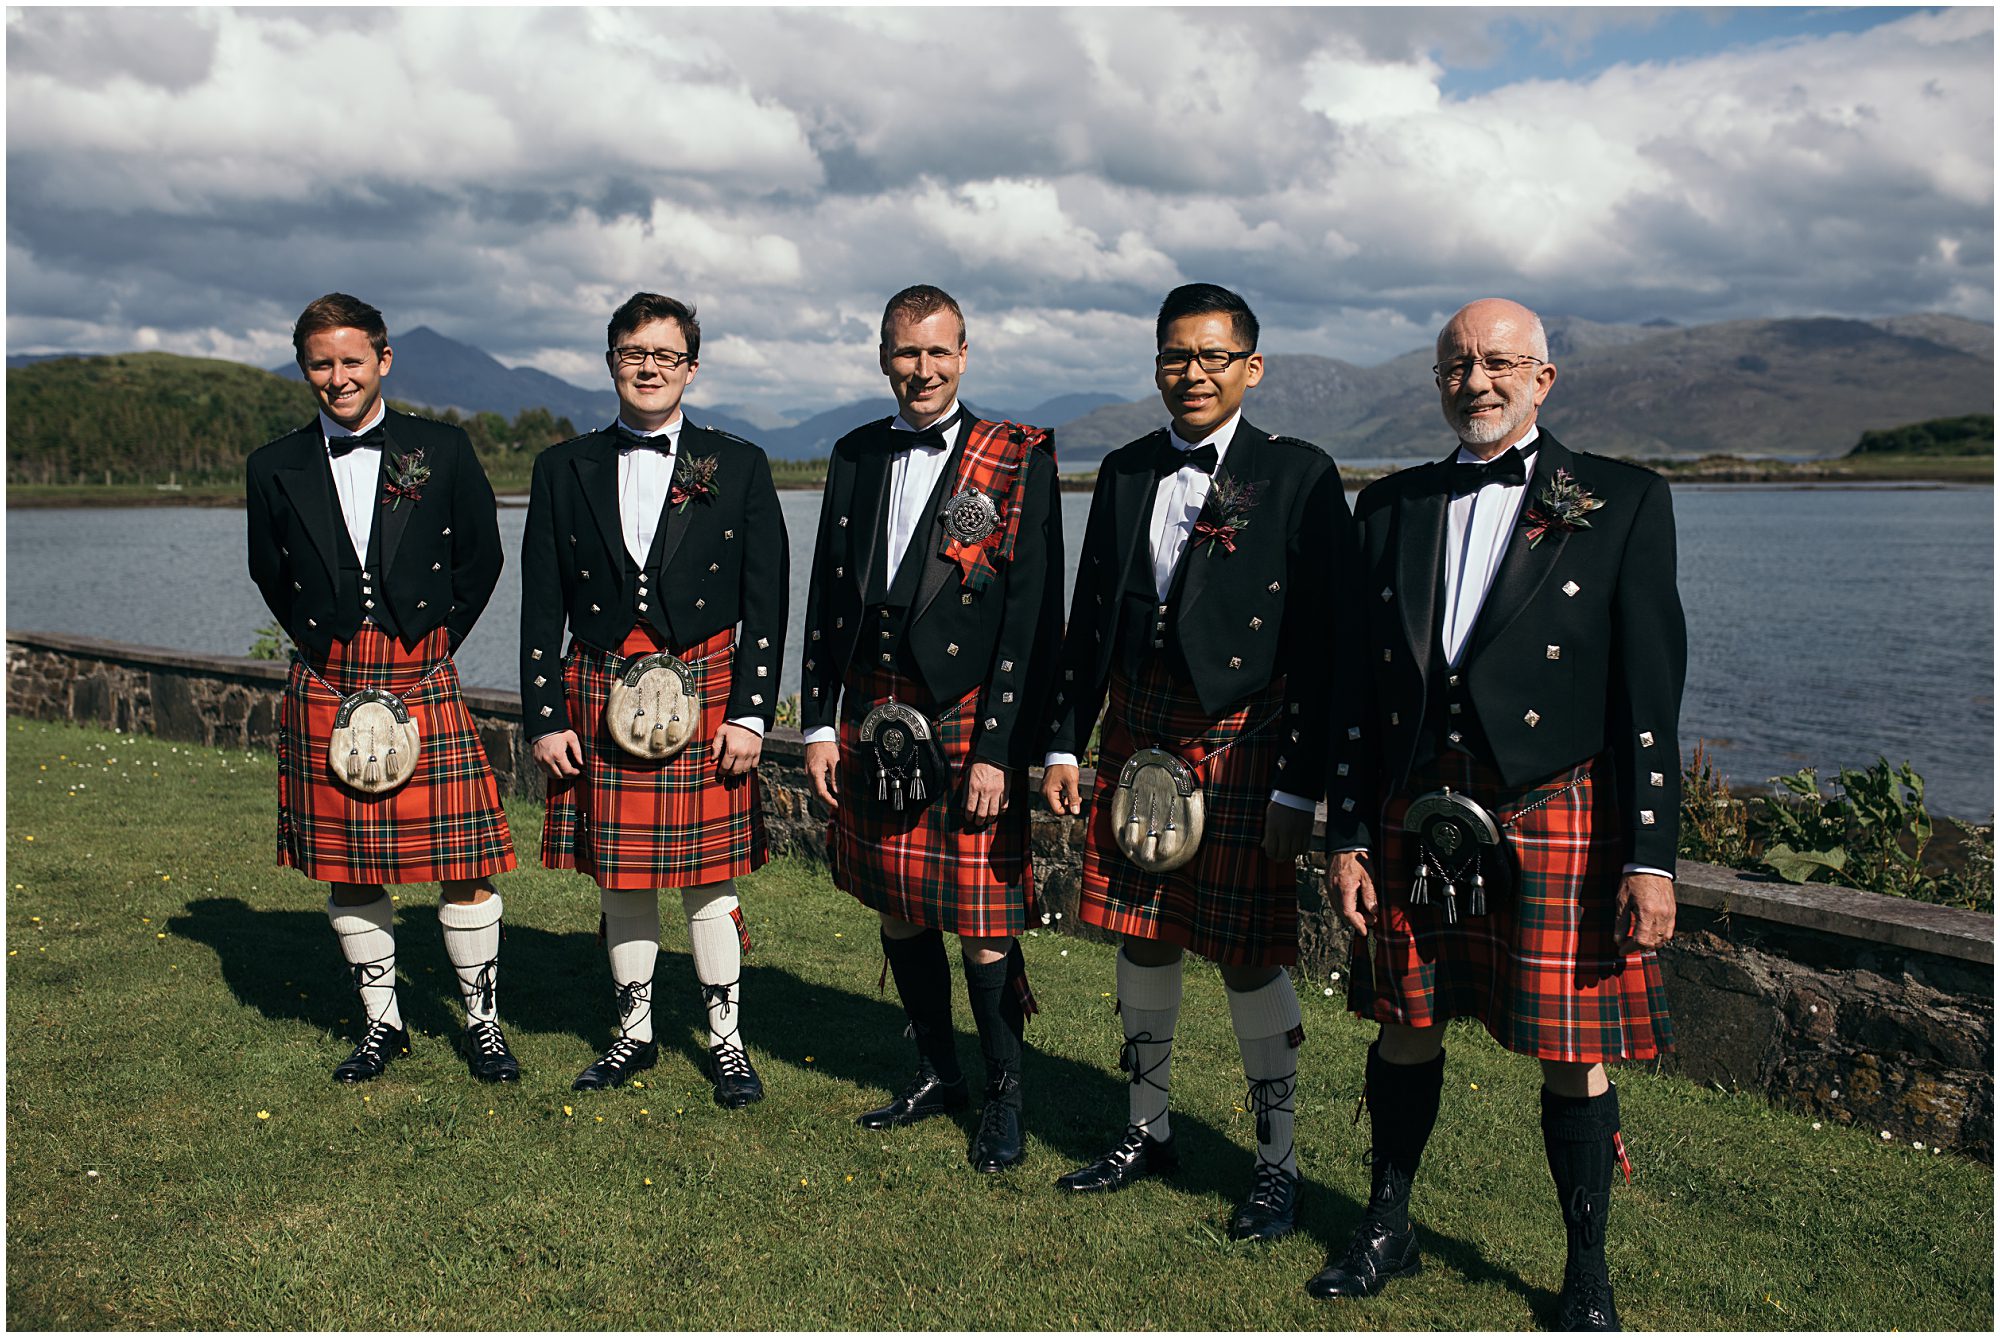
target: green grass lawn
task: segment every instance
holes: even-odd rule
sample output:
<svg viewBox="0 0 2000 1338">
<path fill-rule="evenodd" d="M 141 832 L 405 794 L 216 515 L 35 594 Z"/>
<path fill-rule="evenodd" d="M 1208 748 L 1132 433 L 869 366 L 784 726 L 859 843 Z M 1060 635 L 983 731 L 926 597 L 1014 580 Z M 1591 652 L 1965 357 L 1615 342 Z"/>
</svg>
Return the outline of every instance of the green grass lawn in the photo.
<svg viewBox="0 0 2000 1338">
<path fill-rule="evenodd" d="M 1191 968 L 1173 1069 L 1183 1174 L 1098 1201 L 1059 1197 L 1052 1179 L 1108 1144 L 1124 1121 L 1110 949 L 1042 931 L 1024 944 L 1043 1011 L 1029 1026 L 1027 1164 L 1002 1177 L 977 1177 L 963 1162 L 972 1122 L 941 1120 L 882 1136 L 850 1122 L 900 1084 L 913 1064 L 868 915 L 808 866 L 773 864 L 742 887 L 755 948 L 745 971 L 745 1030 L 770 1096 L 744 1113 L 719 1110 L 694 1065 L 700 1014 L 678 916 L 668 915 L 657 995 L 664 1058 L 640 1088 L 573 1094 L 568 1082 L 608 1041 L 609 1004 L 592 884 L 531 868 L 540 809 L 509 805 L 523 870 L 508 876 L 500 1011 L 526 1075 L 518 1087 L 486 1088 L 469 1079 L 449 1043 L 462 1021 L 427 887 L 404 889 L 399 920 L 403 1010 L 416 1032 L 414 1054 L 358 1090 L 330 1083 L 356 1017 L 316 886 L 273 864 L 274 759 L 32 722 L 7 724 L 7 1322 L 14 1328 L 393 1329 L 1520 1329 L 1548 1313 L 1564 1254 L 1537 1126 L 1537 1069 L 1470 1030 L 1454 1031 L 1443 1115 L 1415 1193 L 1427 1268 L 1370 1303 L 1315 1303 L 1301 1285 L 1355 1225 L 1367 1187 L 1363 1130 L 1351 1124 L 1368 1032 L 1314 981 L 1302 983 L 1308 1030 L 1301 1071 L 1302 1230 L 1272 1248 L 1228 1244 L 1224 1225 L 1251 1171 L 1252 1133 L 1219 977 Z M 1621 1310 L 1633 1327 L 1687 1329 L 1991 1329 L 1994 1186 L 1989 1168 L 1630 1067 L 1618 1074 L 1636 1180 L 1614 1190 L 1610 1251 Z M 976 1073 L 976 1049 L 961 1007 L 961 1055 Z"/>
</svg>

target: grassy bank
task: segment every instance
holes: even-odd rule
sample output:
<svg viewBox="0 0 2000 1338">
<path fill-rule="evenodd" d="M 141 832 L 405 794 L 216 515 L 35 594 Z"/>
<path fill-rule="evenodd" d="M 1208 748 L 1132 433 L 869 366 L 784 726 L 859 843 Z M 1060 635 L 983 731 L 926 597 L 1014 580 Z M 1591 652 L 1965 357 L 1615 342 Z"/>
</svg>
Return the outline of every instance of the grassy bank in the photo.
<svg viewBox="0 0 2000 1338">
<path fill-rule="evenodd" d="M 458 1009 L 427 888 L 401 893 L 401 971 L 416 1053 L 358 1091 L 328 1082 L 355 1015 L 314 885 L 271 864 L 274 760 L 41 723 L 7 724 L 8 1323 L 15 1328 L 1212 1329 L 1520 1329 L 1546 1314 L 1563 1260 L 1536 1123 L 1537 1070 L 1471 1031 L 1454 1032 L 1443 1116 L 1417 1191 L 1427 1269 L 1375 1301 L 1331 1308 L 1304 1297 L 1302 1282 L 1355 1225 L 1368 1180 L 1352 1115 L 1368 1032 L 1314 981 L 1301 983 L 1308 1030 L 1299 1097 L 1304 1229 L 1275 1248 L 1231 1246 L 1223 1228 L 1248 1175 L 1253 1137 L 1219 979 L 1207 967 L 1190 970 L 1173 1077 L 1184 1173 L 1098 1202 L 1059 1198 L 1050 1181 L 1106 1144 L 1123 1120 L 1110 950 L 1042 932 L 1024 943 L 1044 1012 L 1030 1024 L 1028 1163 L 1002 1178 L 975 1177 L 962 1162 L 970 1123 L 941 1120 L 883 1137 L 850 1122 L 904 1079 L 910 1060 L 869 917 L 810 868 L 781 862 L 743 884 L 755 950 L 746 969 L 746 1032 L 771 1094 L 748 1112 L 719 1111 L 692 1064 L 698 1018 L 683 929 L 668 915 L 658 1005 L 666 1054 L 643 1088 L 577 1095 L 567 1083 L 608 1039 L 605 971 L 585 880 L 531 869 L 541 812 L 509 805 L 523 870 L 501 880 L 509 917 L 500 1006 L 526 1074 L 518 1088 L 479 1087 L 450 1052 Z M 1632 1067 L 1618 1074 L 1637 1179 L 1613 1192 L 1612 1257 L 1621 1308 L 1635 1327 L 1685 1329 L 1991 1328 L 1993 1179 L 1988 1168 L 1856 1130 L 1823 1129 L 1763 1104 Z"/>
</svg>

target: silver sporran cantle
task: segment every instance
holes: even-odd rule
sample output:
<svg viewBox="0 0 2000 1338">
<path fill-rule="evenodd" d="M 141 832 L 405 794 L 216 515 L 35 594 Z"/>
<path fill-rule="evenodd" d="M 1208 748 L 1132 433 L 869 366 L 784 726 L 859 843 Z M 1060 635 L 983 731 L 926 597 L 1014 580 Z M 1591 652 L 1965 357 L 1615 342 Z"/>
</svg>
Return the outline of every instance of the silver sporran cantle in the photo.
<svg viewBox="0 0 2000 1338">
<path fill-rule="evenodd" d="M 892 699 L 874 706 L 861 721 L 860 741 L 872 760 L 876 774 L 876 800 L 891 803 L 895 811 L 903 812 L 907 802 L 920 807 L 936 797 L 943 787 L 948 767 L 931 721 L 916 709 Z"/>
<path fill-rule="evenodd" d="M 1112 796 L 1113 833 L 1121 850 L 1133 863 L 1150 873 L 1165 873 L 1188 863 L 1196 855 L 1204 832 L 1205 802 L 1193 767 L 1180 757 L 1157 747 L 1137 751 L 1126 761 Z"/>
<path fill-rule="evenodd" d="M 374 796 L 390 794 L 407 783 L 414 771 L 420 754 L 420 731 L 401 698 L 383 689 L 366 689 L 344 697 L 338 707 L 329 739 L 327 761 L 335 780 L 359 794 Z"/>
<path fill-rule="evenodd" d="M 1486 910 L 1486 873 L 1492 873 L 1497 881 L 1506 873 L 1499 824 L 1481 805 L 1447 787 L 1416 797 L 1404 816 L 1403 829 L 1417 838 L 1418 865 L 1412 876 L 1409 905 L 1427 905 L 1434 894 L 1441 897 L 1447 923 L 1457 923 L 1459 892 L 1468 893 L 1468 914 L 1483 915 Z"/>
<path fill-rule="evenodd" d="M 702 704 L 693 687 L 690 667 L 672 654 L 657 652 L 627 659 L 610 687 L 604 714 L 605 728 L 617 745 L 635 757 L 656 761 L 672 758 L 684 749 L 700 725 Z"/>
</svg>

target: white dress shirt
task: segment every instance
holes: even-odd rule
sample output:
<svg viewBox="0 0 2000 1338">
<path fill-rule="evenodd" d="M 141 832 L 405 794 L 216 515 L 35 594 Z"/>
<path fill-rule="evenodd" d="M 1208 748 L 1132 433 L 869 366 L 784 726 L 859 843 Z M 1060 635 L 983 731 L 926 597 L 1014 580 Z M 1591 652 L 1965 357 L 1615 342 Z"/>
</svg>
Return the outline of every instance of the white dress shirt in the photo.
<svg viewBox="0 0 2000 1338">
<path fill-rule="evenodd" d="M 613 427 L 637 436 L 669 439 L 666 453 L 651 449 L 620 449 L 618 464 L 620 525 L 623 542 L 636 567 L 643 568 L 661 524 L 678 455 L 678 440 L 686 420 L 678 411 L 670 422 L 659 428 L 646 432 L 619 421 Z M 748 729 L 763 737 L 764 721 L 755 716 L 730 719 L 726 722 Z"/>
<path fill-rule="evenodd" d="M 1444 608 L 1440 628 L 1447 665 L 1456 668 L 1508 545 L 1533 476 L 1539 427 L 1534 427 L 1514 446 L 1524 458 L 1526 474 L 1521 484 L 1489 482 L 1474 492 L 1452 499 L 1448 507 L 1447 564 Z M 1479 464 L 1483 459 L 1461 444 L 1455 462 Z"/>
<path fill-rule="evenodd" d="M 928 527 L 927 505 L 941 473 L 966 426 L 962 420 L 943 430 L 943 446 L 924 443 L 899 447 L 891 460 L 888 477 L 886 558 L 888 564 L 887 579 L 892 581 L 914 538 Z M 818 726 L 806 732 L 805 743 L 837 742 L 838 732 L 834 726 Z M 899 414 L 889 424 L 892 431 L 904 433 L 923 432 Z M 959 405 L 955 398 L 933 424 L 950 422 L 958 412 Z"/>
<path fill-rule="evenodd" d="M 375 517 L 380 501 L 376 491 L 381 469 L 382 450 L 375 446 L 355 448 L 339 458 L 330 458 L 329 462 L 344 523 L 358 560 L 365 566 Z M 358 435 L 380 425 L 386 416 L 386 405 L 378 403 L 376 413 L 359 430 L 349 429 L 333 421 L 323 411 L 318 415 L 323 435 L 329 447 L 341 438 Z"/>
</svg>

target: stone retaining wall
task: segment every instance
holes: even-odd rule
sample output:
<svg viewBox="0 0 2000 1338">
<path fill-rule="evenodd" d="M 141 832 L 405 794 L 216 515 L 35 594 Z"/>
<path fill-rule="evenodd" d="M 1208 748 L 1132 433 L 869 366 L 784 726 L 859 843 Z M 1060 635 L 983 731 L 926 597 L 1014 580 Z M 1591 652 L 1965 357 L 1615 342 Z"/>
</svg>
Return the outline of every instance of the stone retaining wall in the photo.
<svg viewBox="0 0 2000 1338">
<path fill-rule="evenodd" d="M 1832 1123 L 1857 1125 L 1993 1161 L 1993 917 L 1826 886 L 1791 887 L 1709 865 L 1681 863 L 1678 936 L 1662 957 L 1679 1040 L 1668 1064 L 1697 1081 L 1757 1092 Z M 288 668 L 283 663 L 138 647 L 74 636 L 13 632 L 8 637 L 7 707 L 13 716 L 100 725 L 209 746 L 272 749 L 276 741 L 276 701 Z M 825 814 L 804 783 L 802 740 L 795 730 L 778 730 L 767 740 L 762 770 L 772 852 L 823 859 Z M 1045 909 L 1064 933 L 1103 939 L 1076 919 L 1083 820 L 1037 815 L 1033 840 Z M 542 791 L 518 722 L 519 698 L 512 693 L 476 689 L 466 694 L 504 791 L 539 800 Z M 1349 936 L 1322 902 L 1318 859 L 1299 879 L 1302 908 L 1299 977 L 1321 988 L 1345 984 Z"/>
</svg>

